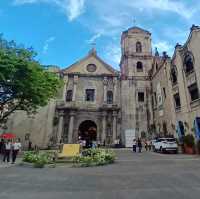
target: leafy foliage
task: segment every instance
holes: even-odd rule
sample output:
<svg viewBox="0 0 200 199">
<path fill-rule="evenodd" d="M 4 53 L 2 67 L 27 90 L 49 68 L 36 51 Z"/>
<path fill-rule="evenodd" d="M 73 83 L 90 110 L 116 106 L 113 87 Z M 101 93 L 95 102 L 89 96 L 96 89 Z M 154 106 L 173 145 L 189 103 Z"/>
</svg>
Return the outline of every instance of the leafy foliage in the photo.
<svg viewBox="0 0 200 199">
<path fill-rule="evenodd" d="M 43 168 L 45 164 L 49 164 L 54 163 L 55 156 L 54 153 L 46 152 L 38 152 L 32 151 L 34 152 L 25 152 L 24 157 L 23 155 L 23 160 L 24 162 L 33 163 L 34 165 L 34 167 L 41 168 Z"/>
<path fill-rule="evenodd" d="M 0 123 L 5 122 L 9 115 L 16 110 L 23 110 L 30 114 L 35 113 L 37 109 L 41 106 L 47 105 L 48 101 L 56 95 L 58 91 L 62 84 L 62 82 L 59 77 L 59 76 L 45 69 L 39 62 L 35 60 L 36 54 L 31 47 L 27 49 L 21 46 L 17 46 L 14 41 L 9 42 L 4 39 L 0 35 Z"/>
<path fill-rule="evenodd" d="M 81 155 L 79 156 L 74 157 L 73 162 L 74 162 L 74 166 L 87 167 L 93 166 L 97 166 L 109 164 L 114 163 L 115 159 L 115 155 L 113 151 L 104 149 L 85 149 L 87 150 L 83 150 Z"/>
</svg>

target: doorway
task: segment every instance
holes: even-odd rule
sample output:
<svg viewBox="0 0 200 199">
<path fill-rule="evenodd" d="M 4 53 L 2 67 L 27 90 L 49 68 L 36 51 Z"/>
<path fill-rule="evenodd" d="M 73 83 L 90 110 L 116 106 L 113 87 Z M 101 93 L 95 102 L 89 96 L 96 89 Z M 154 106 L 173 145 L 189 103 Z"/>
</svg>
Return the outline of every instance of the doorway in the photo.
<svg viewBox="0 0 200 199">
<path fill-rule="evenodd" d="M 85 140 L 86 142 L 86 146 L 89 147 L 90 147 L 91 144 L 92 146 L 92 142 L 97 140 L 97 126 L 94 121 L 88 120 L 86 120 L 82 122 L 79 127 L 79 136 L 81 140 Z"/>
</svg>

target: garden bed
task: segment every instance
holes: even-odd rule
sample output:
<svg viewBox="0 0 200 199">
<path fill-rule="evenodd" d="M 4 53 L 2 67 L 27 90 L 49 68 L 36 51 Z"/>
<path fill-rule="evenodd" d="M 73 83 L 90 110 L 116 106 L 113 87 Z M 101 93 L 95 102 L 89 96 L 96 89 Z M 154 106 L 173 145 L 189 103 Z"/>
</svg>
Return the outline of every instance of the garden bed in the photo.
<svg viewBox="0 0 200 199">
<path fill-rule="evenodd" d="M 49 152 L 41 151 L 35 151 L 25 152 L 24 154 L 22 163 L 20 164 L 21 166 L 39 168 L 53 168 L 59 165 L 63 165 L 61 166 L 67 165 L 65 166 L 70 165 L 70 167 L 86 167 L 101 166 L 110 164 L 114 163 L 115 159 L 115 154 L 112 150 L 106 149 L 102 149 L 96 148 L 98 149 L 86 149 L 82 151 L 80 155 L 73 157 L 57 159 L 57 154 L 54 150 L 54 152 L 50 151 Z"/>
<path fill-rule="evenodd" d="M 83 150 L 81 154 L 79 156 L 75 156 L 73 159 L 73 166 L 76 167 L 84 167 L 101 166 L 106 165 L 114 163 L 116 157 L 114 152 L 112 150 L 104 149 L 100 149 L 96 148 L 98 149 L 89 149 Z"/>
<path fill-rule="evenodd" d="M 37 151 L 33 151 L 29 152 L 26 152 L 24 153 L 22 165 L 28 166 L 31 167 L 31 166 L 36 168 L 51 167 L 53 166 L 51 165 L 55 165 L 56 153 L 54 152 L 45 152 L 41 151 L 43 152 Z"/>
</svg>

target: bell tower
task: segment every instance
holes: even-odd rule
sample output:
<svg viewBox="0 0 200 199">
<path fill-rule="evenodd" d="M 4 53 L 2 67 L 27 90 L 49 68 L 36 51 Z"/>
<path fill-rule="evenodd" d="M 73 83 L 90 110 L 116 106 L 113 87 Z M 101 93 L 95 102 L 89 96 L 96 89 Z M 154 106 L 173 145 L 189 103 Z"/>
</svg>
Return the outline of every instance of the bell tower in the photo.
<svg viewBox="0 0 200 199">
<path fill-rule="evenodd" d="M 131 132 L 135 133 L 136 137 L 147 136 L 149 123 L 150 92 L 150 80 L 148 74 L 152 66 L 152 58 L 151 37 L 151 33 L 138 27 L 132 27 L 122 33 L 121 40 L 121 53 L 122 51 L 120 66 L 122 78 L 121 85 L 121 89 L 122 121 L 122 132 L 124 132 L 124 139 L 125 139 L 126 132 Z"/>
<path fill-rule="evenodd" d="M 151 68 L 152 55 L 151 42 L 151 33 L 147 31 L 137 27 L 133 27 L 122 33 L 121 42 L 121 49 L 122 53 L 121 62 L 121 71 L 123 76 L 147 76 L 148 72 Z"/>
</svg>

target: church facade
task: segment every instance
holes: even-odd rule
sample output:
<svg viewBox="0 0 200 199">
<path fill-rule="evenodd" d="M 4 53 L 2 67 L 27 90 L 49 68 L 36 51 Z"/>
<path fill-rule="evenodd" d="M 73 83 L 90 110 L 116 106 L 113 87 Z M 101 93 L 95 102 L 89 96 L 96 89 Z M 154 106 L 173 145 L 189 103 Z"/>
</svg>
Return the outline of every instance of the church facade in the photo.
<svg viewBox="0 0 200 199">
<path fill-rule="evenodd" d="M 56 145 L 61 140 L 65 143 L 76 143 L 80 137 L 86 139 L 95 140 L 102 144 L 109 145 L 113 145 L 116 139 L 120 139 L 123 145 L 125 145 L 126 139 L 126 134 L 132 133 L 137 137 L 148 138 L 152 138 L 156 136 L 164 136 L 173 135 L 178 138 L 182 133 L 196 133 L 198 125 L 198 116 L 200 116 L 199 89 L 200 85 L 198 77 L 200 72 L 199 66 L 200 62 L 200 28 L 197 26 L 192 26 L 189 38 L 185 45 L 181 46 L 177 44 L 172 60 L 165 52 L 161 55 L 156 51 L 153 56 L 152 52 L 151 33 L 138 27 L 133 27 L 123 32 L 121 39 L 121 53 L 120 71 L 115 70 L 114 68 L 103 61 L 98 55 L 95 49 L 92 49 L 87 56 L 68 67 L 61 70 L 58 68 L 52 70 L 60 75 L 64 82 L 64 85 L 56 99 L 51 100 L 47 106 L 40 109 L 36 115 L 32 118 L 28 118 L 24 113 L 17 112 L 12 115 L 8 122 L 6 131 L 11 131 L 19 136 L 25 145 L 29 141 L 40 147 L 44 147 Z M 193 125 L 196 120 L 196 126 Z"/>
</svg>

